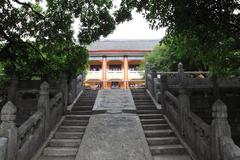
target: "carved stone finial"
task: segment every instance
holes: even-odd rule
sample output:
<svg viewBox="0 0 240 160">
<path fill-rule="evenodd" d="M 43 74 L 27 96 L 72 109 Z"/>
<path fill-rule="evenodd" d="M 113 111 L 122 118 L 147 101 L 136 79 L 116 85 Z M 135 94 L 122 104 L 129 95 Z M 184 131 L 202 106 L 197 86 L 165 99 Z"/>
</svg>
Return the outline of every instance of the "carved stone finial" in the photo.
<svg viewBox="0 0 240 160">
<path fill-rule="evenodd" d="M 227 106 L 219 99 L 213 104 L 212 111 L 212 116 L 216 119 L 227 119 Z"/>
<path fill-rule="evenodd" d="M 40 94 L 48 94 L 49 92 L 49 84 L 45 81 L 41 84 L 40 89 Z"/>
<path fill-rule="evenodd" d="M 179 71 L 183 71 L 183 65 L 180 61 L 178 64 L 178 69 Z"/>
<path fill-rule="evenodd" d="M 1 111 L 1 118 L 2 122 L 10 122 L 10 123 L 15 121 L 16 117 L 17 108 L 16 107 L 11 101 L 10 101 L 6 103 L 3 107 Z"/>
</svg>

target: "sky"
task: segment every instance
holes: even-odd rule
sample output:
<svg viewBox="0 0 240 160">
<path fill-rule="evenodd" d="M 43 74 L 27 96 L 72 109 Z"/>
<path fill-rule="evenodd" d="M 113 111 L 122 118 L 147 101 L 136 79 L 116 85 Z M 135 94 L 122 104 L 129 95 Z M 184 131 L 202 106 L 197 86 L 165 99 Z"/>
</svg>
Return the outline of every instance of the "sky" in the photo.
<svg viewBox="0 0 240 160">
<path fill-rule="evenodd" d="M 133 20 L 128 22 L 125 22 L 117 26 L 115 31 L 107 37 L 104 39 L 161 39 L 163 38 L 165 34 L 166 28 L 162 28 L 156 31 L 157 30 L 151 30 L 148 23 L 141 14 L 134 12 L 133 13 Z"/>
<path fill-rule="evenodd" d="M 162 28 L 156 31 L 157 30 L 151 30 L 149 24 L 141 14 L 135 11 L 132 12 L 133 18 L 131 21 L 127 21 L 123 23 L 118 25 L 113 33 L 109 35 L 105 38 L 100 38 L 103 39 L 161 39 L 163 38 L 165 34 L 166 28 Z M 114 6 L 112 12 L 113 12 L 119 8 L 121 0 L 113 0 L 113 4 Z M 78 31 L 79 22 L 77 20 L 73 25 L 73 27 L 76 34 Z M 77 35 L 75 35 L 75 38 L 77 38 Z"/>
<path fill-rule="evenodd" d="M 166 28 L 162 28 L 156 31 L 157 30 L 151 30 L 149 26 L 149 24 L 142 15 L 134 11 L 131 13 L 133 14 L 133 18 L 131 21 L 127 21 L 123 23 L 118 25 L 113 33 L 106 37 L 101 39 L 161 39 L 163 38 L 165 34 Z M 113 0 L 114 10 L 113 8 L 112 12 L 120 7 L 121 0 Z M 76 21 L 75 19 L 75 21 L 72 27 L 73 27 L 74 32 L 77 33 L 79 30 L 79 21 Z M 44 0 L 40 3 L 42 5 L 43 9 L 46 9 L 46 1 Z M 34 0 L 22 0 L 25 1 L 36 1 Z M 74 37 L 77 38 L 77 34 L 75 34 Z"/>
</svg>

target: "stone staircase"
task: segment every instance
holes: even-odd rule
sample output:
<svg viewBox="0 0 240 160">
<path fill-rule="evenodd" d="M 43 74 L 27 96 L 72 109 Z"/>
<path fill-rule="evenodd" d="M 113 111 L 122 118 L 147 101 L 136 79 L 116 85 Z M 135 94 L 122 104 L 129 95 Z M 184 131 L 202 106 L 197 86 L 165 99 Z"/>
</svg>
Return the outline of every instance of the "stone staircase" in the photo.
<svg viewBox="0 0 240 160">
<path fill-rule="evenodd" d="M 148 94 L 144 89 L 133 89 L 132 92 L 133 97 L 137 110 L 137 114 L 138 114 L 148 143 L 151 153 L 155 160 L 191 160 L 191 159 L 185 148 L 181 143 L 179 139 L 176 136 L 173 130 L 172 130 L 162 114 L 161 110 L 157 109 L 154 103 L 151 98 Z"/>
<path fill-rule="evenodd" d="M 90 117 L 92 113 L 92 109 L 97 95 L 97 91 L 92 91 L 88 90 L 90 91 L 84 91 L 83 95 L 81 96 L 72 109 L 72 112 L 66 115 L 60 126 L 57 129 L 57 130 L 47 145 L 43 150 L 39 160 L 74 160 L 76 156 L 79 147 L 86 128 L 88 124 L 89 120 Z"/>
</svg>

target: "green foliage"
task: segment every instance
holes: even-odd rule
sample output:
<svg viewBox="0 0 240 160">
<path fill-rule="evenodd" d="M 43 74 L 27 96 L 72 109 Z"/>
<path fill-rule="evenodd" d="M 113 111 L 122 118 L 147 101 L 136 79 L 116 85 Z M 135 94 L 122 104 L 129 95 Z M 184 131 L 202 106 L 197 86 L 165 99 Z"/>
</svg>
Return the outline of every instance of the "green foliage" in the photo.
<svg viewBox="0 0 240 160">
<path fill-rule="evenodd" d="M 131 19 L 131 11 L 135 9 L 143 14 L 153 29 L 158 29 L 161 27 L 168 27 L 167 36 L 164 41 L 164 46 L 159 47 L 162 48 L 167 47 L 167 49 L 162 51 L 161 56 L 167 59 L 171 58 L 185 62 L 185 67 L 190 67 L 189 69 L 201 68 L 206 69 L 208 68 L 215 74 L 223 76 L 230 74 L 234 74 L 239 71 L 240 57 L 239 58 L 240 47 L 239 42 L 240 44 L 240 2 L 235 0 L 191 0 L 193 1 L 185 0 L 180 1 L 176 0 L 160 0 L 162 1 L 150 0 L 139 1 L 137 0 L 123 0 L 121 4 L 121 8 L 116 12 L 118 23 L 121 23 L 122 21 Z M 166 65 L 168 69 L 171 69 L 168 63 L 161 67 L 165 68 Z"/>
<path fill-rule="evenodd" d="M 193 71 L 200 70 L 208 70 L 217 75 L 222 76 L 234 75 L 239 74 L 240 52 L 234 49 L 234 45 L 236 45 L 234 39 L 225 40 L 219 48 L 205 48 L 205 46 L 199 45 L 200 40 L 193 36 L 194 34 L 189 35 L 185 34 L 179 34 L 175 37 L 169 36 L 165 37 L 161 42 L 160 45 L 156 46 L 154 50 L 150 54 L 146 55 L 145 59 L 149 64 L 153 64 L 158 70 L 165 71 L 172 71 L 177 69 L 177 64 L 181 61 L 184 65 L 185 70 Z"/>
<path fill-rule="evenodd" d="M 4 69 L 2 64 L 0 62 L 0 89 L 4 89 L 4 88 L 8 83 L 10 79 L 10 77 L 4 74 Z"/>
<path fill-rule="evenodd" d="M 157 70 L 162 71 L 172 71 L 176 70 L 179 62 L 181 62 L 184 64 L 184 68 L 189 71 L 194 70 L 194 71 L 199 70 L 206 70 L 206 69 L 202 62 L 194 56 L 197 55 L 197 49 L 196 51 L 195 49 L 196 53 L 186 54 L 182 54 L 188 52 L 190 48 L 194 50 L 191 45 L 185 41 L 184 37 L 179 36 L 177 37 L 165 37 L 160 43 L 160 44 L 155 47 L 153 51 L 145 56 L 146 61 L 156 67 Z M 187 48 L 186 45 L 190 45 Z"/>
<path fill-rule="evenodd" d="M 108 0 L 89 0 L 77 1 L 67 0 L 63 1 L 55 0 L 46 0 L 46 7 L 41 8 L 42 1 L 30 1 L 8 0 L 2 0 L 0 7 L 0 62 L 4 68 L 4 72 L 9 75 L 15 75 L 25 79 L 30 79 L 35 76 L 47 77 L 58 77 L 60 72 L 67 72 L 70 76 L 75 75 L 84 70 L 88 60 L 87 50 L 83 46 L 97 40 L 102 36 L 105 37 L 115 29 L 115 22 L 114 17 L 109 13 L 112 6 L 112 1 Z M 75 21 L 79 22 L 78 40 L 74 40 L 74 35 L 73 24 Z"/>
</svg>

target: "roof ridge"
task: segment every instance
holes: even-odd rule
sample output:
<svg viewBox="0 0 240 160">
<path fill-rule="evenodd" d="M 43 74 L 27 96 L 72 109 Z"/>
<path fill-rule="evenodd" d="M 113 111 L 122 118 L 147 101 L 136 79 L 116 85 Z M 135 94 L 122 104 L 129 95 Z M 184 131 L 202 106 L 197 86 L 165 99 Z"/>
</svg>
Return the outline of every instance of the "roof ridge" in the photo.
<svg viewBox="0 0 240 160">
<path fill-rule="evenodd" d="M 97 41 L 94 42 L 101 42 L 112 41 L 110 42 L 119 41 L 159 41 L 162 39 L 101 39 Z"/>
</svg>

